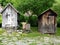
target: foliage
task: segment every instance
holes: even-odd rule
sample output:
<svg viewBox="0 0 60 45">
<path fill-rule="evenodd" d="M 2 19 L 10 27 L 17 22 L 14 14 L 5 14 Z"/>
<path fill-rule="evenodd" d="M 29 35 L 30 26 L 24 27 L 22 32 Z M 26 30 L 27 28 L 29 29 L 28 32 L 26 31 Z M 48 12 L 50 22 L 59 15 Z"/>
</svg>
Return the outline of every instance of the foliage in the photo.
<svg viewBox="0 0 60 45">
<path fill-rule="evenodd" d="M 20 19 L 19 24 L 20 26 L 21 24 L 21 22 L 26 22 L 31 24 L 31 26 L 37 26 L 37 21 L 38 23 L 37 19 L 38 20 L 36 15 L 32 15 L 28 17 L 23 15 L 20 15 L 18 18 L 19 21 Z"/>
<path fill-rule="evenodd" d="M 56 3 L 53 4 L 52 8 L 57 14 L 57 26 L 60 27 L 60 1 L 59 0 L 55 0 Z"/>
<path fill-rule="evenodd" d="M 31 15 L 29 18 L 28 22 L 32 25 L 30 26 L 37 26 L 38 20 L 37 16 L 35 15 Z"/>
<path fill-rule="evenodd" d="M 31 10 L 34 14 L 39 15 L 40 13 L 48 8 L 50 8 L 53 4 L 55 0 L 21 0 L 23 1 L 19 0 L 0 0 L 0 2 L 2 5 L 3 6 L 4 6 L 8 3 L 10 3 L 14 5 L 14 7 L 17 7 L 15 8 L 19 10 L 19 11 L 24 13 L 25 12 L 29 10 Z M 47 4 L 47 2 L 48 2 L 48 3 Z"/>
<path fill-rule="evenodd" d="M 22 26 L 21 22 L 25 22 L 28 21 L 28 17 L 27 17 L 22 14 L 21 14 L 19 15 L 18 16 L 18 23 L 19 27 L 18 28 L 22 27 Z"/>
<path fill-rule="evenodd" d="M 58 14 L 57 19 L 57 26 L 60 27 L 60 0 L 21 0 L 23 1 L 19 0 L 0 0 L 0 4 L 4 7 L 7 3 L 11 3 L 20 13 L 19 17 L 18 15 L 19 19 L 19 25 L 21 25 L 20 22 L 25 22 L 26 21 L 30 23 L 32 27 L 33 26 L 37 26 L 37 19 L 36 18 L 32 16 L 28 17 L 24 16 L 24 13 L 30 10 L 34 13 L 31 15 L 35 14 L 38 15 L 42 14 L 40 13 L 49 8 L 52 8 L 55 12 L 56 10 L 57 16 Z M 0 18 L 0 25 L 2 21 L 2 18 Z M 48 3 L 47 4 L 47 2 L 48 2 Z M 1 16 L 0 15 L 0 17 L 1 17 Z"/>
<path fill-rule="evenodd" d="M 23 15 L 19 15 L 21 16 L 17 19 L 21 21 L 19 22 L 25 22 L 26 20 L 25 21 L 25 16 Z"/>
<path fill-rule="evenodd" d="M 8 3 L 11 3 L 20 13 L 19 17 L 18 15 L 19 19 L 18 18 L 19 22 L 18 20 L 19 24 L 20 25 L 21 25 L 20 22 L 25 22 L 26 21 L 30 23 L 32 27 L 33 26 L 37 26 L 37 17 L 33 16 L 28 17 L 24 16 L 24 13 L 30 10 L 34 13 L 31 15 L 35 14 L 38 15 L 42 14 L 40 13 L 47 9 L 53 6 L 53 2 L 54 4 L 55 0 L 21 0 L 23 1 L 19 0 L 0 0 L 1 5 L 4 6 Z M 47 4 L 47 2 L 48 2 L 48 3 Z"/>
<path fill-rule="evenodd" d="M 13 1 L 11 0 L 0 0 L 0 4 L 3 6 L 4 6 L 8 3 L 14 4 L 13 3 Z"/>
<path fill-rule="evenodd" d="M 57 22 L 57 27 L 60 27 L 60 18 Z"/>
<path fill-rule="evenodd" d="M 43 11 L 49 8 L 53 5 L 54 1 L 55 0 L 24 0 L 20 1 L 21 3 L 19 5 L 19 7 L 17 7 L 18 10 L 22 12 L 27 12 L 25 11 L 31 10 L 33 13 L 38 15 Z M 48 2 L 48 3 L 47 4 L 47 2 Z"/>
</svg>

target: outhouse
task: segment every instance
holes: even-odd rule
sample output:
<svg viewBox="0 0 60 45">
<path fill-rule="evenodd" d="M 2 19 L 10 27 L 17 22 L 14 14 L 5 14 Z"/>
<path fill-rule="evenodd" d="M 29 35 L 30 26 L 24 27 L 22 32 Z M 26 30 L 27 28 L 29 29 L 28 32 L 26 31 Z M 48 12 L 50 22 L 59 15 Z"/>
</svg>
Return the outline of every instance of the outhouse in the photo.
<svg viewBox="0 0 60 45">
<path fill-rule="evenodd" d="M 19 13 L 9 2 L 5 7 L 1 13 L 2 15 L 2 28 L 12 28 L 16 29 L 18 25 L 17 18 Z"/>
<path fill-rule="evenodd" d="M 44 33 L 51 34 L 55 34 L 56 33 L 57 23 L 57 19 L 56 21 L 57 14 L 51 9 L 49 9 L 47 10 L 42 13 L 40 13 L 42 14 L 38 16 L 38 29 L 43 35 Z"/>
</svg>

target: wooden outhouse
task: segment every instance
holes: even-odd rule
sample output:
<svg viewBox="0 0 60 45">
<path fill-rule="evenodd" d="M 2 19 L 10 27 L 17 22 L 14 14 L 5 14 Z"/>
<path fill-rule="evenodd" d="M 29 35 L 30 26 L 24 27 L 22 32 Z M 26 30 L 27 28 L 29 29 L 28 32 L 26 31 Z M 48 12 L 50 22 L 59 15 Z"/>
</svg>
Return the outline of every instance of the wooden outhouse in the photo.
<svg viewBox="0 0 60 45">
<path fill-rule="evenodd" d="M 38 29 L 42 34 L 46 33 L 49 34 L 54 34 L 56 32 L 57 24 L 57 20 L 56 19 L 57 15 L 53 10 L 49 9 L 47 10 L 42 13 L 40 13 L 42 14 L 38 16 Z"/>
<path fill-rule="evenodd" d="M 8 28 L 6 27 L 11 28 L 12 28 L 16 29 L 18 25 L 17 18 L 19 16 L 17 16 L 19 13 L 10 3 L 6 5 L 6 6 L 1 13 L 2 15 L 2 28 Z"/>
</svg>

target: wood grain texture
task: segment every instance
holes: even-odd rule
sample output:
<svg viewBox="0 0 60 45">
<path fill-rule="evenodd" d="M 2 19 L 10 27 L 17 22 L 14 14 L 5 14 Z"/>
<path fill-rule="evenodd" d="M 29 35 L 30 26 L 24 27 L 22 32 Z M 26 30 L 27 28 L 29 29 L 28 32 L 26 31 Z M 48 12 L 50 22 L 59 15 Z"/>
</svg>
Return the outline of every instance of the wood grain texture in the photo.
<svg viewBox="0 0 60 45">
<path fill-rule="evenodd" d="M 42 17 L 38 18 L 38 29 L 41 33 L 45 34 L 43 33 L 50 33 L 48 34 L 53 33 L 57 32 L 56 31 L 57 24 L 56 19 L 56 17 L 54 13 L 50 11 L 45 12 L 43 15 L 40 16 Z"/>
</svg>

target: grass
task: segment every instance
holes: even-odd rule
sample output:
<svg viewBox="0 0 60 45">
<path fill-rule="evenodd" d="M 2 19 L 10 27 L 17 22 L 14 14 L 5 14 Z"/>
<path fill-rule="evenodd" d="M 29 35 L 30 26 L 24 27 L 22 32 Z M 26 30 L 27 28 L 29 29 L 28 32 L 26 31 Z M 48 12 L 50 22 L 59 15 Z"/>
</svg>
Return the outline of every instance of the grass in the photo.
<svg viewBox="0 0 60 45">
<path fill-rule="evenodd" d="M 42 33 L 38 32 L 38 28 L 36 27 L 31 27 L 31 33 L 25 34 L 23 35 L 26 35 L 22 37 L 33 37 L 44 36 L 42 37 L 47 36 L 51 36 L 48 34 L 40 34 Z"/>
<path fill-rule="evenodd" d="M 31 33 L 26 34 L 28 33 L 24 33 L 20 35 L 22 37 L 20 38 L 27 37 L 32 37 L 43 36 L 51 36 L 48 34 L 40 34 L 42 33 L 38 32 L 38 28 L 36 27 L 31 27 Z M 60 28 L 57 28 L 56 34 L 54 35 L 59 36 L 60 36 Z M 0 28 L 0 35 L 5 31 Z M 17 33 L 15 32 L 13 33 L 14 37 Z"/>
<path fill-rule="evenodd" d="M 58 27 L 56 31 L 56 36 L 60 36 L 60 27 Z"/>
<path fill-rule="evenodd" d="M 3 31 L 1 27 L 0 29 L 0 36 L 4 31 L 4 29 Z"/>
<path fill-rule="evenodd" d="M 38 45 L 36 43 L 32 43 L 29 45 Z"/>
<path fill-rule="evenodd" d="M 31 28 L 33 32 L 34 33 L 41 36 L 41 34 L 40 32 L 38 32 L 38 28 L 36 27 L 31 27 Z M 59 36 L 60 36 L 60 27 L 57 27 L 56 34 L 54 35 Z M 49 34 L 42 34 L 43 35 L 47 36 Z"/>
<path fill-rule="evenodd" d="M 31 31 L 32 29 L 31 33 L 27 33 L 29 34 L 25 33 L 20 34 L 16 32 L 14 32 L 10 35 L 17 36 L 15 35 L 20 35 L 16 37 L 18 37 L 18 39 L 22 39 L 26 37 L 31 38 L 37 37 L 40 36 L 40 37 L 43 36 L 48 36 L 48 34 L 40 34 L 42 33 L 38 32 L 37 27 L 31 27 Z M 6 29 L 5 31 L 1 29 L 3 28 L 0 28 L 0 35 L 3 36 L 2 33 L 3 33 L 5 37 L 6 34 L 7 37 L 12 37 L 8 35 L 10 34 L 8 34 L 7 35 Z"/>
<path fill-rule="evenodd" d="M 31 29 L 33 32 L 37 32 L 38 31 L 38 27 L 31 27 Z"/>
<path fill-rule="evenodd" d="M 2 23 L 2 15 L 0 13 L 0 23 Z"/>
<path fill-rule="evenodd" d="M 28 44 L 29 40 L 33 39 L 32 40 L 35 40 L 35 41 L 32 41 L 32 43 L 29 44 L 29 45 L 37 45 L 38 43 L 36 43 L 40 41 L 40 42 L 43 42 L 43 45 L 47 45 L 47 44 L 45 44 L 45 42 L 44 39 L 47 39 L 49 42 L 50 45 L 54 45 L 54 43 L 51 43 L 52 42 L 53 37 L 50 37 L 51 35 L 48 35 L 48 34 L 42 34 L 40 32 L 38 32 L 38 28 L 37 27 L 31 27 L 31 29 L 32 30 L 31 33 L 28 33 L 28 34 L 26 33 L 19 34 L 20 33 L 14 32 L 9 36 L 9 34 L 5 32 L 6 30 L 4 31 L 4 30 L 2 30 L 2 28 L 0 28 L 0 45 L 3 45 L 3 43 L 1 42 L 3 39 L 9 39 L 7 40 L 8 42 L 7 43 L 11 43 L 8 40 L 12 40 L 13 43 L 14 41 L 18 41 L 18 40 L 25 40 L 24 42 L 27 42 Z M 55 34 L 56 36 L 60 36 L 60 28 L 57 28 L 57 31 L 56 34 Z M 12 37 L 14 38 L 15 37 L 16 40 L 12 40 Z M 60 37 L 56 39 L 60 39 Z M 1 34 L 3 33 L 4 35 Z M 7 35 L 6 37 L 5 35 Z M 18 37 L 17 35 L 19 35 Z M 13 36 L 10 36 L 13 35 Z M 52 38 L 50 39 L 50 38 Z M 29 39 L 27 40 L 27 39 Z M 4 32 L 4 33 L 3 33 Z M 31 41 L 30 41 L 31 42 Z M 51 42 L 50 41 L 51 41 Z M 58 44 L 59 44 L 59 43 Z"/>
<path fill-rule="evenodd" d="M 28 37 L 32 37 L 43 36 L 51 36 L 48 34 L 40 34 L 42 33 L 38 32 L 38 28 L 36 27 L 31 27 L 32 32 L 26 35 Z M 60 36 L 60 27 L 58 27 L 56 31 L 56 35 L 55 33 L 56 36 Z"/>
</svg>

